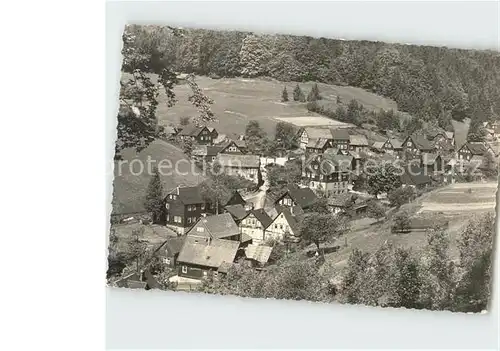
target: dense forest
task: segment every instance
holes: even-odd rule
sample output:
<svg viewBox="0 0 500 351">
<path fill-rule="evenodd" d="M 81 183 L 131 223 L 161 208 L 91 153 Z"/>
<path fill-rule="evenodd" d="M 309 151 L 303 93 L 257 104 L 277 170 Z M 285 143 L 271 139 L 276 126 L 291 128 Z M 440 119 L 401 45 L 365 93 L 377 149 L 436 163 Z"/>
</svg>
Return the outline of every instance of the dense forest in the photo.
<svg viewBox="0 0 500 351">
<path fill-rule="evenodd" d="M 462 120 L 467 117 L 476 122 L 498 119 L 500 115 L 500 56 L 499 52 L 452 49 L 440 47 L 392 44 L 364 41 L 350 41 L 287 35 L 263 35 L 245 32 L 186 29 L 172 31 L 171 27 L 145 26 L 132 26 L 128 29 L 132 33 L 137 47 L 147 47 L 153 54 L 147 68 L 155 72 L 160 72 L 162 68 L 168 68 L 176 71 L 214 77 L 269 77 L 284 81 L 313 81 L 359 87 L 392 99 L 398 103 L 398 108 L 424 121 L 436 121 L 444 127 L 450 124 L 451 119 Z"/>
</svg>

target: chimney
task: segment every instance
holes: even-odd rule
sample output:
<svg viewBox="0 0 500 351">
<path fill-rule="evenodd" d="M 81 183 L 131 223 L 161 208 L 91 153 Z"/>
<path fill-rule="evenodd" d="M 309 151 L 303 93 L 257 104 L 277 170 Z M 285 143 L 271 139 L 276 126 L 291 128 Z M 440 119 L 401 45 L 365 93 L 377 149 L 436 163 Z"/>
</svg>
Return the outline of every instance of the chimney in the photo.
<svg viewBox="0 0 500 351">
<path fill-rule="evenodd" d="M 249 202 L 245 205 L 245 209 L 248 211 L 253 210 L 254 206 L 255 205 L 251 202 Z"/>
</svg>

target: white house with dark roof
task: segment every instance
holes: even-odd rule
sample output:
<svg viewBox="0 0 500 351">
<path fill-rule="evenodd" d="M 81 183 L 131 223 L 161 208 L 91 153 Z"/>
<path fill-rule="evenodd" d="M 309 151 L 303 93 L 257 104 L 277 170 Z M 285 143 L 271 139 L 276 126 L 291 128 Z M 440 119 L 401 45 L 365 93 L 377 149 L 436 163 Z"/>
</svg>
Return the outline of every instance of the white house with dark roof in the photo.
<svg viewBox="0 0 500 351">
<path fill-rule="evenodd" d="M 332 138 L 332 134 L 329 128 L 323 128 L 305 127 L 300 134 L 300 148 L 305 149 L 310 142 L 310 141 L 315 140 L 322 139 L 331 140 Z"/>
<path fill-rule="evenodd" d="M 252 244 L 262 244 L 265 240 L 265 229 L 269 226 L 272 221 L 271 217 L 262 209 L 255 209 L 247 212 L 245 216 L 240 220 L 239 225 L 240 230 L 242 234 L 245 234 L 252 238 Z"/>
<path fill-rule="evenodd" d="M 265 230 L 265 235 L 264 240 L 270 240 L 268 239 L 278 240 L 282 240 L 286 237 L 290 240 L 296 242 L 300 240 L 300 227 L 298 222 L 292 213 L 292 208 L 281 207 L 277 215 L 268 226 Z"/>
</svg>

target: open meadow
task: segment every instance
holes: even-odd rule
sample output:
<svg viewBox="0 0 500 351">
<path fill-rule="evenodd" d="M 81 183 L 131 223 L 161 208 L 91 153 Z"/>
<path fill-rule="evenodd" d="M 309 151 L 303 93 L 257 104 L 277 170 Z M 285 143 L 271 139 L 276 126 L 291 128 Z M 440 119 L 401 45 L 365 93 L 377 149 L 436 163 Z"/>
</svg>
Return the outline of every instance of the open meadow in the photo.
<svg viewBox="0 0 500 351">
<path fill-rule="evenodd" d="M 243 134 L 249 120 L 258 120 L 261 127 L 273 138 L 275 125 L 281 120 L 294 123 L 294 118 L 298 118 L 297 125 L 304 126 L 337 126 L 346 125 L 341 122 L 323 117 L 318 114 L 309 112 L 306 107 L 306 103 L 302 103 L 293 101 L 293 90 L 297 83 L 293 82 L 282 82 L 272 79 L 255 78 L 257 79 L 233 78 L 212 79 L 204 76 L 197 76 L 196 81 L 206 95 L 214 100 L 212 109 L 219 121 L 209 124 L 217 129 L 221 133 L 228 134 L 232 133 Z M 340 86 L 318 83 L 320 94 L 327 103 L 335 107 L 338 96 L 345 107 L 351 99 L 355 99 L 369 110 L 388 109 L 397 109 L 397 104 L 392 100 L 355 87 Z M 172 108 L 168 108 L 165 103 L 166 96 L 162 93 L 160 94 L 158 110 L 159 122 L 163 125 L 178 125 L 181 117 L 188 117 L 196 115 L 197 111 L 188 100 L 191 90 L 187 84 L 178 84 L 174 90 L 178 101 Z M 313 84 L 313 82 L 298 83 L 306 96 Z M 284 86 L 286 86 L 290 102 L 281 102 L 281 93 Z M 123 74 L 122 79 L 126 78 L 127 74 Z"/>
<path fill-rule="evenodd" d="M 431 219 L 434 218 L 444 218 L 449 221 L 448 232 L 450 239 L 450 249 L 452 257 L 457 257 L 458 253 L 456 245 L 456 241 L 470 218 L 476 214 L 495 211 L 497 188 L 498 184 L 494 182 L 486 182 L 482 183 L 457 183 L 448 185 L 425 194 L 414 201 L 411 205 L 416 211 L 416 215 Z M 367 252 L 373 252 L 386 242 L 402 247 L 418 250 L 425 246 L 427 242 L 427 234 L 424 230 L 405 233 L 391 233 L 391 221 L 376 223 L 371 219 L 365 218 L 351 222 L 351 230 L 335 244 L 340 246 L 338 251 L 327 255 L 327 262 L 338 267 L 344 267 L 354 247 Z"/>
</svg>

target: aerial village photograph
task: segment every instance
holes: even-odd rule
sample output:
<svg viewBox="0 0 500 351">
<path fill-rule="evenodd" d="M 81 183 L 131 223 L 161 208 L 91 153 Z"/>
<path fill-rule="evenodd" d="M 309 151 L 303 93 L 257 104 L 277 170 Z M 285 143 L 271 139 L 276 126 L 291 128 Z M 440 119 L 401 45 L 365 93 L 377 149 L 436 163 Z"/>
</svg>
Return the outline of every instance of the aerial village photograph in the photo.
<svg viewBox="0 0 500 351">
<path fill-rule="evenodd" d="M 500 136 L 500 57 L 499 52 L 286 35 L 148 25 L 128 25 L 124 28 L 115 153 L 113 191 L 108 248 L 107 285 L 114 288 L 175 291 L 346 304 L 475 313 L 488 310 L 491 286 Z"/>
</svg>

